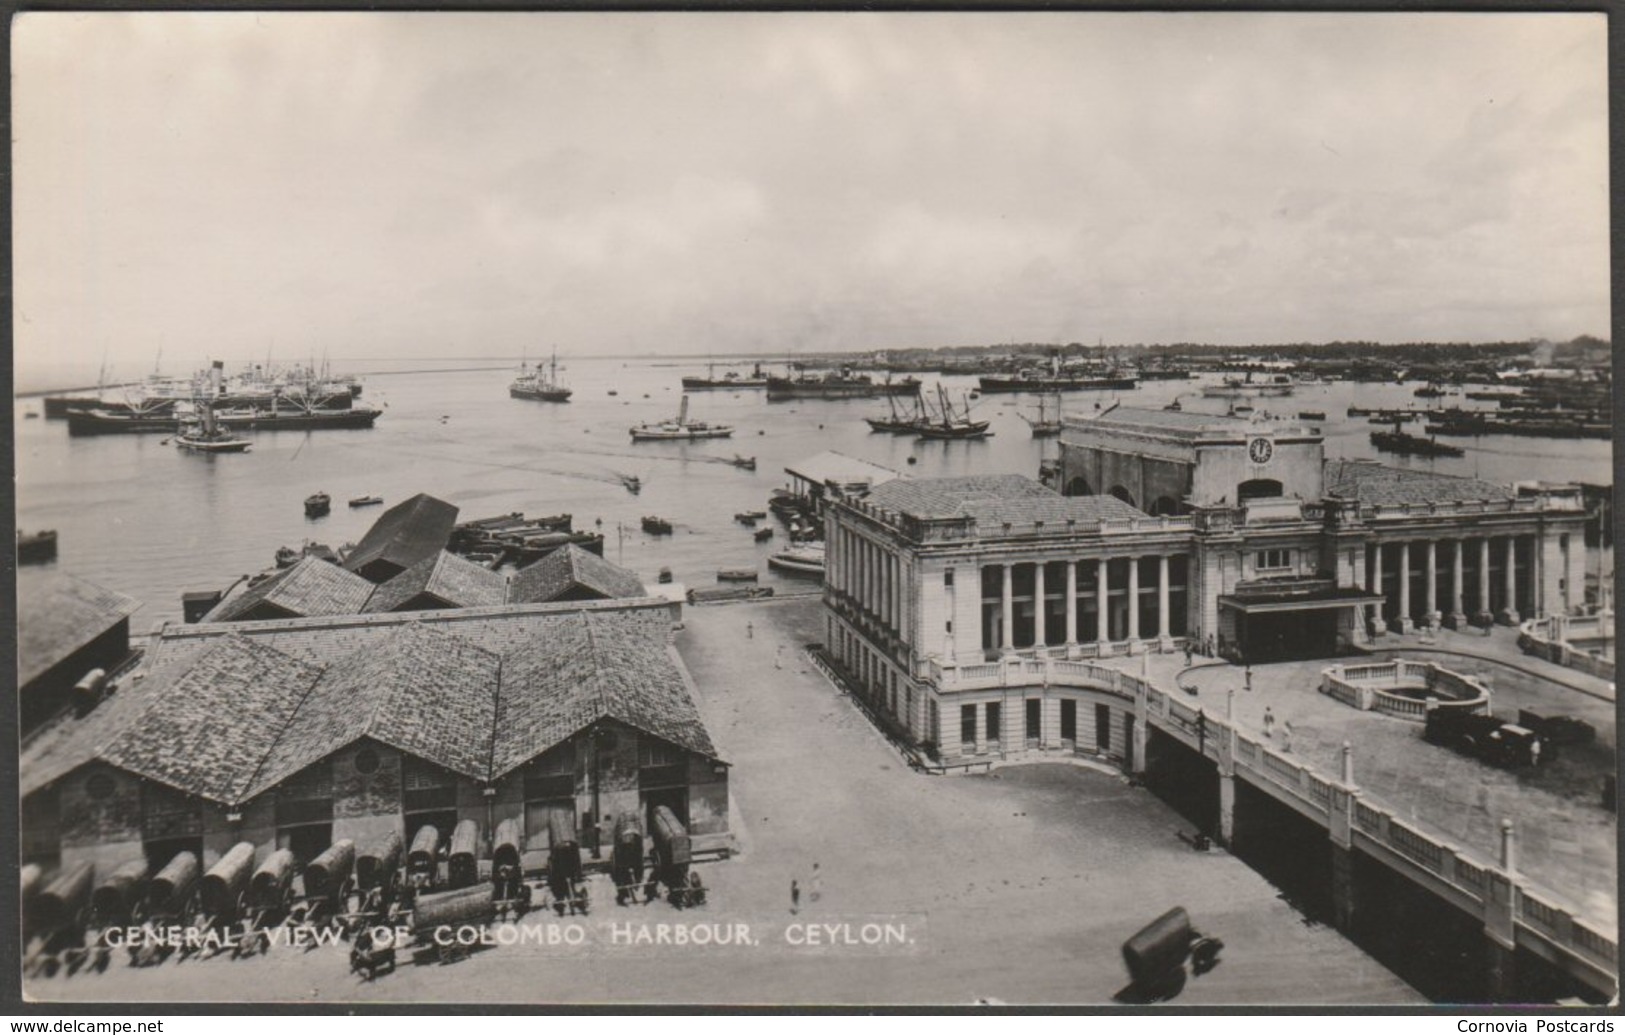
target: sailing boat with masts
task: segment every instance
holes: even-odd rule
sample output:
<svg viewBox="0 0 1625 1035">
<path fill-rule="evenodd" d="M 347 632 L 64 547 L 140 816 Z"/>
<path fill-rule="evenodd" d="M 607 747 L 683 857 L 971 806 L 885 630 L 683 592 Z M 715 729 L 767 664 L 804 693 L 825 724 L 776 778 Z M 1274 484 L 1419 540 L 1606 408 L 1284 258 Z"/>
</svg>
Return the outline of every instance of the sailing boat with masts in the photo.
<svg viewBox="0 0 1625 1035">
<path fill-rule="evenodd" d="M 928 423 L 930 419 L 926 413 L 921 399 L 917 394 L 914 398 L 914 414 L 899 413 L 895 396 L 888 396 L 889 416 L 864 418 L 872 430 L 896 434 L 901 433 L 917 433 L 922 424 Z"/>
<path fill-rule="evenodd" d="M 1054 396 L 1054 412 L 1048 412 L 1045 404 L 1048 397 L 1041 395 L 1039 401 L 1039 416 L 1035 419 L 1022 413 L 1022 417 L 1031 426 L 1031 433 L 1034 438 L 1056 436 L 1062 431 L 1060 397 L 1057 392 Z"/>
<path fill-rule="evenodd" d="M 985 420 L 977 421 L 971 420 L 968 400 L 962 412 L 956 411 L 943 386 L 938 382 L 937 391 L 941 408 L 941 413 L 919 423 L 916 429 L 922 437 L 933 439 L 973 439 L 987 436 L 990 422 Z"/>
</svg>

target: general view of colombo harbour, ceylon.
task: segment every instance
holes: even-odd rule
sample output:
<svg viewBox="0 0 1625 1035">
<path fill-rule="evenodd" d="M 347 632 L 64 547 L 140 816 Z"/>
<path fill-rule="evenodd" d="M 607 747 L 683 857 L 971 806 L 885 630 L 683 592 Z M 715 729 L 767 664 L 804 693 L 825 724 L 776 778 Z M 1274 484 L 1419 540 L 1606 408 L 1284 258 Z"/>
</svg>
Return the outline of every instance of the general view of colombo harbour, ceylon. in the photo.
<svg viewBox="0 0 1625 1035">
<path fill-rule="evenodd" d="M 1612 404 L 1606 201 L 1602 22 L 1580 16 L 1452 17 L 1451 89 L 1416 109 L 1409 63 L 1366 50 L 1436 29 L 1427 19 L 1268 15 L 1054 16 L 616 15 L 266 15 L 264 36 L 233 14 L 24 16 L 15 31 L 18 223 L 14 406 L 22 994 L 34 1002 L 1185 1006 L 1602 1005 L 1618 996 Z M 1317 114 L 1344 111 L 1328 70 L 1358 68 L 1373 110 L 1311 127 L 1287 107 L 1267 127 L 1241 98 L 1301 81 Z M 1470 182 L 1440 149 L 1368 195 L 1353 181 L 1438 126 L 1490 166 Z M 1115 163 L 1153 159 L 1173 132 L 1189 133 L 1213 195 L 1171 173 L 1131 188 Z M 1307 147 L 1261 189 L 1248 127 Z M 1133 44 L 1177 75 L 1137 98 L 1114 51 Z M 1051 97 L 1024 74 L 1036 62 L 1074 102 L 1126 104 L 1143 132 Z M 1066 185 L 1084 154 L 1108 166 L 1095 181 Z M 1597 75 L 1550 78 L 1547 50 Z M 938 169 L 943 141 L 980 157 Z M 1490 111 L 1482 68 L 1507 80 Z M 1020 170 L 986 160 L 996 140 Z"/>
</svg>

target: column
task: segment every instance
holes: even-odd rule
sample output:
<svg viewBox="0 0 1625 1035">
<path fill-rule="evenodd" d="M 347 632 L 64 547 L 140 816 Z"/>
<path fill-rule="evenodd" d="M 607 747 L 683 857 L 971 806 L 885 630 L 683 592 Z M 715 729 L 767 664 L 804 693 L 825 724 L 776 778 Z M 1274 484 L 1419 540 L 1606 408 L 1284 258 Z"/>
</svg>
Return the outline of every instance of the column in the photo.
<svg viewBox="0 0 1625 1035">
<path fill-rule="evenodd" d="M 1131 643 L 1140 640 L 1138 601 L 1139 595 L 1139 574 L 1138 557 L 1129 557 L 1128 562 L 1129 574 L 1127 591 L 1128 609 L 1128 638 Z"/>
<path fill-rule="evenodd" d="M 1501 614 L 1501 620 L 1507 625 L 1518 625 L 1520 618 L 1516 593 L 1516 545 L 1517 537 L 1509 535 L 1506 539 L 1505 562 L 1505 583 L 1506 605 Z"/>
<path fill-rule="evenodd" d="M 1046 563 L 1041 560 L 1035 564 L 1034 585 L 1034 648 L 1046 647 L 1045 628 Z"/>
<path fill-rule="evenodd" d="M 1401 634 L 1412 632 L 1414 625 L 1411 614 L 1410 579 L 1411 575 L 1409 542 L 1399 543 L 1399 613 L 1397 621 L 1398 630 Z"/>
<path fill-rule="evenodd" d="M 1479 558 L 1480 576 L 1478 582 L 1478 611 L 1476 618 L 1480 624 L 1489 624 L 1494 620 L 1490 610 L 1490 543 L 1488 537 L 1479 539 Z"/>
<path fill-rule="evenodd" d="M 1436 541 L 1429 539 L 1426 544 L 1425 558 L 1426 584 L 1425 598 L 1426 620 L 1430 627 L 1438 627 L 1440 617 L 1437 605 L 1437 570 Z"/>
<path fill-rule="evenodd" d="M 1234 816 L 1235 812 L 1235 780 L 1233 775 L 1221 773 L 1219 777 L 1219 822 L 1218 841 L 1222 846 L 1229 847 L 1234 844 L 1235 838 Z"/>
<path fill-rule="evenodd" d="M 1449 621 L 1452 628 L 1460 629 L 1466 627 L 1467 621 L 1464 612 L 1464 545 L 1462 540 L 1458 538 L 1453 542 L 1452 561 L 1452 576 L 1450 602 L 1451 609 Z"/>
<path fill-rule="evenodd" d="M 1002 566 L 1002 648 L 1007 651 L 1013 649 L 1013 566 L 1006 562 Z"/>
<path fill-rule="evenodd" d="M 1097 595 L 1098 606 L 1097 621 L 1097 639 L 1099 647 L 1099 653 L 1103 656 L 1109 653 L 1108 596 L 1109 592 L 1108 577 L 1109 568 L 1107 559 L 1103 557 L 1098 560 Z"/>
<path fill-rule="evenodd" d="M 1066 562 L 1066 624 L 1065 643 L 1069 648 L 1077 643 L 1077 562 L 1068 558 Z"/>
<path fill-rule="evenodd" d="M 1171 646 L 1170 625 L 1170 560 L 1167 554 L 1159 555 L 1158 582 L 1158 637 L 1164 648 Z"/>
<path fill-rule="evenodd" d="M 1375 595 L 1383 596 L 1383 559 L 1384 545 L 1376 542 L 1373 546 L 1372 562 L 1368 567 L 1369 590 Z M 1387 624 L 1385 619 L 1386 599 L 1375 604 L 1376 611 L 1372 623 L 1373 635 L 1381 635 L 1387 632 Z"/>
</svg>

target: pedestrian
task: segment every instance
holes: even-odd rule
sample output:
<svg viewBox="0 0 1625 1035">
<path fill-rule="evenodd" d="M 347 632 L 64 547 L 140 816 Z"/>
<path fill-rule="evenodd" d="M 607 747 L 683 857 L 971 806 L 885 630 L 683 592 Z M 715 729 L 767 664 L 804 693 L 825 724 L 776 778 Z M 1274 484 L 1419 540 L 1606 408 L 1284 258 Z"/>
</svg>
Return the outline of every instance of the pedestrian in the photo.
<svg viewBox="0 0 1625 1035">
<path fill-rule="evenodd" d="M 747 639 L 753 639 L 754 633 L 754 627 L 753 622 L 747 622 Z"/>
<path fill-rule="evenodd" d="M 821 874 L 819 864 L 815 861 L 812 865 L 812 871 L 810 883 L 810 902 L 818 902 L 821 897 Z"/>
<path fill-rule="evenodd" d="M 1184 646 L 1184 653 L 1185 665 L 1187 668 L 1191 667 L 1193 658 L 1192 648 L 1189 640 L 1187 640 Z"/>
<path fill-rule="evenodd" d="M 791 911 L 793 915 L 799 913 L 800 891 L 799 884 L 797 880 L 793 878 L 791 882 L 790 895 L 791 893 Z"/>
<path fill-rule="evenodd" d="M 776 650 L 774 662 L 776 669 L 783 669 L 782 658 L 783 646 L 781 643 Z"/>
<path fill-rule="evenodd" d="M 1541 741 L 1537 738 L 1530 742 L 1529 754 L 1531 766 L 1538 766 L 1540 758 L 1541 748 Z"/>
<path fill-rule="evenodd" d="M 1292 749 L 1293 728 L 1290 720 L 1285 720 L 1282 725 L 1283 739 L 1283 753 L 1290 753 Z"/>
<path fill-rule="evenodd" d="M 1275 723 L 1275 718 L 1272 711 L 1269 706 L 1266 706 L 1263 716 L 1263 732 L 1265 737 L 1272 737 Z"/>
</svg>

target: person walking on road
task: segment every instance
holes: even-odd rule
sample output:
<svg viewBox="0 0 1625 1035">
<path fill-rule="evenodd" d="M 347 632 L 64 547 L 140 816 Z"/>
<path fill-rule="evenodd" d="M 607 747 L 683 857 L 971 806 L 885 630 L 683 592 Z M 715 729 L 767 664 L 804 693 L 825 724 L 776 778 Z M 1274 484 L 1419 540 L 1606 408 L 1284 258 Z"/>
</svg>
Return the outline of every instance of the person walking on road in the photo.
<svg viewBox="0 0 1625 1035">
<path fill-rule="evenodd" d="M 782 670 L 783 666 L 782 662 L 783 646 L 781 643 L 776 649 L 774 661 L 775 668 Z"/>
<path fill-rule="evenodd" d="M 748 621 L 746 627 L 747 639 L 754 639 L 754 623 Z"/>
<path fill-rule="evenodd" d="M 790 892 L 791 896 L 791 911 L 793 915 L 799 913 L 800 891 L 799 884 L 797 880 L 793 878 L 791 882 Z"/>
<path fill-rule="evenodd" d="M 1270 707 L 1267 705 L 1264 711 L 1262 723 L 1263 727 L 1263 733 L 1265 737 L 1272 737 L 1275 723 L 1275 717 Z"/>
<path fill-rule="evenodd" d="M 812 870 L 810 882 L 810 901 L 815 903 L 819 901 L 821 897 L 821 874 L 819 864 L 815 861 L 812 865 Z"/>
</svg>

